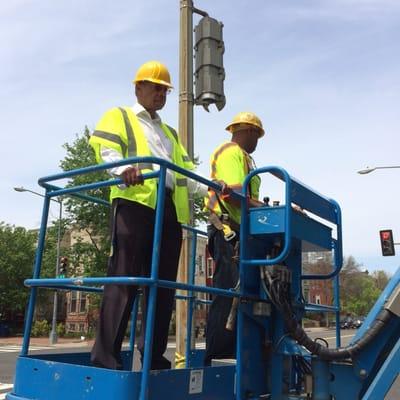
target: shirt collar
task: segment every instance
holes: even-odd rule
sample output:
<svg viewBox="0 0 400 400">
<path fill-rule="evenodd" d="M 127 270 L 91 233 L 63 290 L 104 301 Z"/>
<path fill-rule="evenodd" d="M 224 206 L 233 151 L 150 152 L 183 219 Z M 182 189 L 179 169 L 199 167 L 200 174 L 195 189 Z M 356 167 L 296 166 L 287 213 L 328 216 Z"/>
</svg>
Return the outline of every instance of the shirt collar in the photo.
<svg viewBox="0 0 400 400">
<path fill-rule="evenodd" d="M 152 121 L 160 123 L 161 121 L 161 119 L 158 113 L 156 113 L 156 117 L 153 119 L 152 119 L 150 114 L 149 113 L 140 103 L 136 102 L 132 108 L 134 113 L 138 116 L 146 117 L 146 118 L 151 120 Z"/>
</svg>

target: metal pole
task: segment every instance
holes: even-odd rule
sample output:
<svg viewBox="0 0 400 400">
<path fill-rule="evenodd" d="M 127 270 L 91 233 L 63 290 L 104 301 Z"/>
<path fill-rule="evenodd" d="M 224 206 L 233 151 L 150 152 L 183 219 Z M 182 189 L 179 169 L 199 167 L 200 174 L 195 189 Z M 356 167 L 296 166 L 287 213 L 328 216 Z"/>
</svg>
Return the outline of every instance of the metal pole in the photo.
<svg viewBox="0 0 400 400">
<path fill-rule="evenodd" d="M 50 200 L 47 196 L 43 196 L 45 199 L 43 206 L 42 216 L 41 219 L 41 224 L 39 232 L 38 245 L 36 251 L 34 265 L 33 278 L 35 279 L 39 278 L 42 263 L 43 251 L 45 240 L 48 217 L 49 212 Z M 31 290 L 28 307 L 25 317 L 24 336 L 22 345 L 21 354 L 22 356 L 26 356 L 28 353 L 32 323 L 33 319 L 38 288 L 32 286 Z M 19 191 L 25 191 L 23 190 L 16 190 Z"/>
<path fill-rule="evenodd" d="M 54 292 L 53 310 L 52 321 L 51 331 L 49 336 L 50 344 L 56 344 L 58 339 L 57 334 L 57 321 L 58 299 L 58 292 L 56 289 Z M 62 207 L 62 202 L 60 199 L 59 204 L 59 208 L 58 231 L 57 241 L 56 260 L 56 270 L 55 275 L 57 279 L 58 275 L 59 275 L 60 257 L 61 232 Z"/>
<path fill-rule="evenodd" d="M 179 132 L 180 138 L 188 153 L 189 157 L 193 160 L 194 153 L 193 132 L 193 106 L 194 102 L 193 91 L 193 0 L 180 0 L 180 40 L 179 63 Z M 176 351 L 181 355 L 185 354 L 185 341 L 187 333 L 187 306 L 184 301 L 178 301 L 176 308 Z M 188 278 L 188 266 L 190 262 L 191 244 L 191 233 L 188 232 L 183 241 L 180 260 L 180 264 L 178 272 L 178 281 L 186 283 Z M 192 225 L 193 215 L 193 207 L 190 203 L 191 217 L 190 225 Z"/>
</svg>

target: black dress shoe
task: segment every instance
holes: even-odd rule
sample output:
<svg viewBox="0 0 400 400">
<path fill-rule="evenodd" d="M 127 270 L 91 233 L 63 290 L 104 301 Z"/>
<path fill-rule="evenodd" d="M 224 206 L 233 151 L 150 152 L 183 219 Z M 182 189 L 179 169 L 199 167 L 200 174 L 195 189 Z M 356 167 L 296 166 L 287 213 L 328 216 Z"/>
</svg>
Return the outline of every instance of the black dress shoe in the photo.
<svg viewBox="0 0 400 400">
<path fill-rule="evenodd" d="M 151 367 L 152 370 L 158 370 L 171 369 L 171 362 L 163 356 L 159 357 L 161 358 L 154 359 L 152 360 Z"/>
</svg>

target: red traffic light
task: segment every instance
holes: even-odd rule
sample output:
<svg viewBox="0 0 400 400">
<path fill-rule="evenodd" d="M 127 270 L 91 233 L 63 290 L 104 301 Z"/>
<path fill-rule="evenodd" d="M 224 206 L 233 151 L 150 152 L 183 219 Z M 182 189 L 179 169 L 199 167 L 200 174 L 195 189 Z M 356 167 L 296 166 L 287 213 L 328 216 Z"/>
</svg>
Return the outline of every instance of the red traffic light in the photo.
<svg viewBox="0 0 400 400">
<path fill-rule="evenodd" d="M 393 237 L 392 230 L 382 230 L 378 233 L 380 234 L 380 238 L 382 253 L 383 256 L 393 256 L 395 255 L 395 251 Z"/>
</svg>

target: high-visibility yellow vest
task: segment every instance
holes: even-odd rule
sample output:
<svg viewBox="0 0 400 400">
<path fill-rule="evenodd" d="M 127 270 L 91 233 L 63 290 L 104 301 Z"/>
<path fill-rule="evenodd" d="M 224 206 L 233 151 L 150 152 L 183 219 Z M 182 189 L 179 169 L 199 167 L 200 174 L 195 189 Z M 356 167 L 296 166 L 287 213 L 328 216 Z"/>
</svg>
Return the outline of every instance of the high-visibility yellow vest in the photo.
<svg viewBox="0 0 400 400">
<path fill-rule="evenodd" d="M 108 110 L 102 117 L 98 123 L 95 130 L 91 136 L 89 142 L 95 151 L 97 163 L 102 163 L 101 154 L 101 146 L 111 148 L 119 152 L 123 158 L 151 156 L 147 140 L 140 123 L 137 117 L 130 107 L 121 107 Z M 136 185 L 121 189 L 117 186 L 111 186 L 110 201 L 116 198 L 121 198 L 137 202 L 155 209 L 157 197 L 157 179 L 154 178 L 145 180 L 143 185 Z M 178 221 L 182 223 L 189 223 L 189 199 L 187 183 L 187 178 L 183 175 L 173 171 L 175 179 L 175 184 L 173 194 L 173 199 L 177 214 Z M 162 130 L 171 142 L 173 146 L 172 157 L 173 162 L 178 166 L 190 170 L 194 169 L 194 165 L 188 156 L 186 151 L 181 143 L 175 130 L 165 124 L 161 124 Z M 142 173 L 151 172 L 153 168 L 152 164 L 140 163 L 139 167 Z"/>
<path fill-rule="evenodd" d="M 253 165 L 253 161 L 249 154 L 244 151 L 236 142 L 226 142 L 221 145 L 215 150 L 210 159 L 211 175 L 211 180 L 222 180 L 228 185 L 236 191 L 241 192 L 243 183 L 249 172 L 254 169 Z M 209 190 L 208 195 L 205 199 L 205 208 L 220 216 L 223 213 L 228 213 L 230 218 L 240 225 L 241 208 L 233 206 L 223 199 L 221 195 L 217 195 L 214 190 Z M 258 200 L 260 184 L 261 180 L 258 176 L 254 176 L 251 180 L 247 193 L 253 199 Z"/>
</svg>

